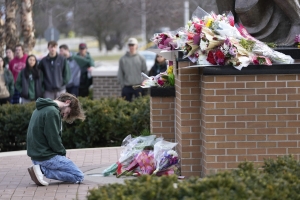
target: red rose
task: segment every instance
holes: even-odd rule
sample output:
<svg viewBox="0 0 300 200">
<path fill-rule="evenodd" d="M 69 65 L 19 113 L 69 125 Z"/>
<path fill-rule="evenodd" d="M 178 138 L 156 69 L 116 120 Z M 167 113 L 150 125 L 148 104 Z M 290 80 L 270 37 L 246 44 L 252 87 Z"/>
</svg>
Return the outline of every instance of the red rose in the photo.
<svg viewBox="0 0 300 200">
<path fill-rule="evenodd" d="M 224 59 L 225 57 L 225 56 L 221 50 L 217 50 L 215 54 L 215 55 L 217 58 L 218 59 Z"/>
<path fill-rule="evenodd" d="M 218 49 L 215 53 L 215 57 L 216 63 L 220 65 L 224 65 L 225 63 L 225 57 L 224 53 L 220 50 Z"/>
<path fill-rule="evenodd" d="M 212 64 L 215 65 L 217 64 L 214 58 L 214 55 L 212 51 L 209 51 L 208 55 L 207 56 L 207 61 Z"/>
</svg>

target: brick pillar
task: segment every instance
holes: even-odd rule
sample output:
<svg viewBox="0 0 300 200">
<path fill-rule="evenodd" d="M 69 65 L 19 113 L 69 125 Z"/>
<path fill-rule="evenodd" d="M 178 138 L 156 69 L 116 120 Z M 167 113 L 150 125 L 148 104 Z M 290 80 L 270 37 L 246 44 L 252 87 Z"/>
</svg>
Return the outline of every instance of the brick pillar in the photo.
<svg viewBox="0 0 300 200">
<path fill-rule="evenodd" d="M 188 69 L 183 67 L 189 66 L 192 63 L 188 62 L 179 62 L 176 70 L 175 71 L 176 81 L 175 79 L 176 99 L 176 105 L 175 109 L 176 115 L 176 142 L 178 142 L 177 149 L 181 159 L 181 174 L 184 176 L 202 176 L 202 171 L 201 162 L 202 156 L 201 147 L 202 143 L 201 136 L 201 118 L 200 95 L 201 91 L 200 86 L 200 82 L 201 76 L 199 73 L 199 69 L 197 68 Z"/>
<path fill-rule="evenodd" d="M 174 125 L 175 114 L 174 110 L 175 98 L 173 97 L 151 97 L 150 100 L 150 132 L 158 137 L 162 137 L 167 141 L 171 142 L 175 142 L 175 123 Z"/>
</svg>

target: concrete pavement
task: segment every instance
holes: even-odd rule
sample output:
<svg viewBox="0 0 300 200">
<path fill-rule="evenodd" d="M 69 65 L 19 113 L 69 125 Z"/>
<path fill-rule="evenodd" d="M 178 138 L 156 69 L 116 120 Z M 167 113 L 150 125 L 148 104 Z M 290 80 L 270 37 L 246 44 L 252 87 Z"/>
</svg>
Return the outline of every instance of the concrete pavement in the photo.
<svg viewBox="0 0 300 200">
<path fill-rule="evenodd" d="M 83 149 L 67 150 L 67 156 L 85 173 L 85 179 L 82 184 L 71 184 L 45 178 L 45 180 L 49 182 L 49 186 L 36 186 L 29 176 L 27 169 L 32 165 L 30 158 L 26 155 L 26 151 L 17 151 L 0 153 L 0 200 L 70 200 L 74 199 L 79 200 L 85 200 L 89 190 L 98 187 L 98 185 L 113 183 L 123 183 L 125 179 L 131 179 L 134 177 L 118 178 L 114 176 L 104 177 L 100 174 L 104 169 L 117 161 L 121 151 L 121 147 L 111 147 L 107 148 L 97 148 Z"/>
</svg>

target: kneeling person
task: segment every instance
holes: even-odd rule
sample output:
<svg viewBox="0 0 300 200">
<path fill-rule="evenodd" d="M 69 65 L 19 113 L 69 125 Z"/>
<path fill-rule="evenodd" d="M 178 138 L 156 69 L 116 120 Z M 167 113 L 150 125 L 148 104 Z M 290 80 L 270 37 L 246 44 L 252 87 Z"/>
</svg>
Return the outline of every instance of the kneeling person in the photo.
<svg viewBox="0 0 300 200">
<path fill-rule="evenodd" d="M 55 100 L 40 98 L 36 100 L 36 108 L 33 113 L 30 120 L 27 133 L 27 154 L 31 159 L 34 165 L 28 169 L 31 178 L 37 185 L 44 186 L 49 185 L 43 178 L 44 174 L 48 178 L 63 181 L 63 182 L 80 183 L 84 180 L 84 175 L 80 169 L 69 159 L 66 156 L 66 151 L 62 143 L 61 135 L 62 129 L 62 120 L 71 123 L 76 119 L 84 120 L 85 116 L 78 99 L 74 96 L 68 93 L 63 93 Z"/>
</svg>

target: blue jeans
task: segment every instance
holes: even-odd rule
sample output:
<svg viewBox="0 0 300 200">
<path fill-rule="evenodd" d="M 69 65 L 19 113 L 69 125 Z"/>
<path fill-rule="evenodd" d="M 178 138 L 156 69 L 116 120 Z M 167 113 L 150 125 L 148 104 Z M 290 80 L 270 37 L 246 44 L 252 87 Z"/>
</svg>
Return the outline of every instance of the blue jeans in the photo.
<svg viewBox="0 0 300 200">
<path fill-rule="evenodd" d="M 48 160 L 44 161 L 36 161 L 32 160 L 33 164 L 36 165 L 40 165 L 41 169 L 45 176 L 46 177 L 50 179 L 53 179 L 65 182 L 78 183 L 82 182 L 84 178 L 84 174 L 83 173 L 71 160 L 64 156 L 57 155 L 52 158 Z"/>
</svg>

